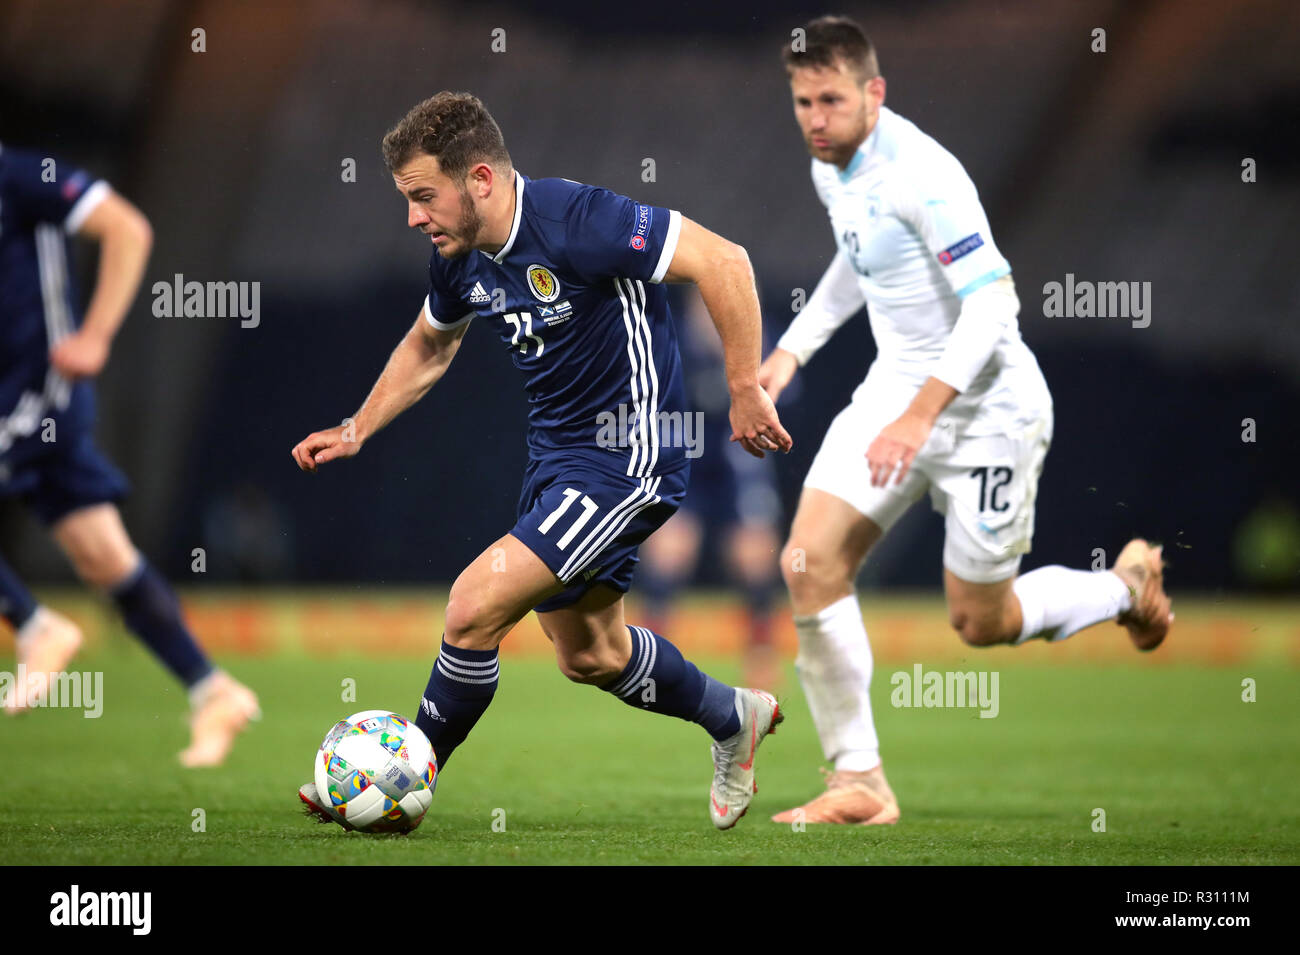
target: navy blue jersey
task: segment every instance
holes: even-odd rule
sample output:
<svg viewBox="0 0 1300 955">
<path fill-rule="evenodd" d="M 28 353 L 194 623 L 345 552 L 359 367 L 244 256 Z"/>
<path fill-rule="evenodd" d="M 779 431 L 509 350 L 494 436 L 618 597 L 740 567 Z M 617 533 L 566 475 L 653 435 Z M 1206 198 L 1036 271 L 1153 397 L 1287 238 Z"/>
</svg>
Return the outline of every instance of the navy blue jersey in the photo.
<svg viewBox="0 0 1300 955">
<path fill-rule="evenodd" d="M 79 318 L 69 266 L 69 235 L 78 231 L 91 211 L 108 193 L 108 187 L 82 171 L 32 152 L 0 148 L 0 457 L 24 456 L 41 451 L 39 435 L 44 419 L 53 419 L 57 430 L 87 425 L 94 414 L 89 383 L 73 384 L 50 368 L 48 357 L 51 346 L 78 328 Z"/>
<path fill-rule="evenodd" d="M 530 405 L 528 443 L 530 459 L 537 460 L 555 452 L 576 453 L 604 468 L 613 465 L 633 479 L 669 472 L 687 463 L 682 429 L 687 411 L 675 334 L 662 281 L 674 254 L 681 225 L 680 213 L 639 203 L 610 191 L 561 179 L 530 180 L 515 173 L 515 219 L 507 243 L 496 256 L 477 250 L 455 260 L 444 260 L 435 249 L 430 260 L 426 320 L 439 329 L 452 329 L 478 316 L 491 325 L 523 375 Z"/>
</svg>

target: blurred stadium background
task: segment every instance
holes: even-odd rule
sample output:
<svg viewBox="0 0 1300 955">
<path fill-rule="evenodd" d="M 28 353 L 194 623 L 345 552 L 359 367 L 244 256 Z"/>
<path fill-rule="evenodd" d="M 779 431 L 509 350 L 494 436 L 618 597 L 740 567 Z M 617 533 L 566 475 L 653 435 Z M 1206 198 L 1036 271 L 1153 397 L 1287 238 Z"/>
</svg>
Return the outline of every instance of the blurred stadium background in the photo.
<svg viewBox="0 0 1300 955">
<path fill-rule="evenodd" d="M 772 341 L 790 319 L 795 289 L 812 290 L 834 249 L 792 118 L 779 52 L 793 28 L 825 7 L 761 1 L 616 7 L 591 0 L 551 4 L 168 0 L 89 4 L 59 0 L 4 0 L 0 19 L 0 142 L 37 148 L 100 174 L 150 215 L 157 239 L 144 286 L 99 386 L 100 443 L 135 484 L 123 511 L 139 546 L 180 586 L 201 638 L 219 653 L 367 651 L 433 657 L 444 589 L 463 565 L 512 523 L 524 457 L 525 404 L 514 371 L 481 332 L 471 332 L 446 382 L 351 461 L 310 479 L 288 457 L 295 441 L 353 412 L 422 302 L 427 244 L 413 239 L 378 152 L 381 134 L 415 102 L 441 88 L 474 90 L 494 111 L 518 167 L 530 176 L 570 176 L 684 212 L 750 250 Z M 1293 261 L 1300 192 L 1300 8 L 1289 0 L 990 3 L 986 0 L 901 0 L 846 6 L 877 42 L 890 105 L 955 152 L 975 179 L 1022 296 L 1021 329 L 1056 397 L 1056 437 L 1040 488 L 1035 549 L 1027 562 L 1086 566 L 1137 534 L 1165 541 L 1180 624 L 1160 659 L 1226 662 L 1257 655 L 1300 664 L 1300 485 L 1293 479 L 1300 386 L 1300 273 Z M 946 626 L 939 598 L 941 521 L 919 507 L 895 531 L 864 570 L 863 598 L 880 660 L 966 653 Z M 825 428 L 860 379 L 873 351 L 866 323 L 859 317 L 802 374 L 799 394 L 780 408 L 796 448 L 776 464 L 788 515 Z M 116 631 L 107 608 L 69 589 L 70 572 L 36 525 L 10 503 L 0 513 L 0 547 L 19 571 L 96 633 Z M 180 272 L 189 280 L 261 282 L 261 322 L 153 317 L 149 287 Z M 1083 280 L 1151 282 L 1152 323 L 1043 316 L 1043 286 L 1070 273 Z M 717 561 L 704 561 L 677 640 L 722 651 L 738 645 L 740 618 L 720 596 Z M 1066 656 L 1104 655 L 1127 644 L 1118 630 L 1103 640 L 1071 640 Z M 79 263 L 83 297 L 93 278 L 93 255 Z M 545 646 L 530 623 L 516 648 Z M 1089 49 L 1095 27 L 1107 30 L 1106 53 Z M 1258 182 L 1242 182 L 1244 159 L 1256 160 Z M 206 52 L 191 51 L 193 29 L 205 30 Z M 202 547 L 207 570 L 192 572 L 193 549 Z M 340 176 L 345 159 L 356 160 L 356 182 Z M 490 49 L 495 29 L 504 29 L 505 53 Z M 642 181 L 645 158 L 655 159 L 655 182 Z M 780 638 L 794 647 L 787 613 Z"/>
</svg>

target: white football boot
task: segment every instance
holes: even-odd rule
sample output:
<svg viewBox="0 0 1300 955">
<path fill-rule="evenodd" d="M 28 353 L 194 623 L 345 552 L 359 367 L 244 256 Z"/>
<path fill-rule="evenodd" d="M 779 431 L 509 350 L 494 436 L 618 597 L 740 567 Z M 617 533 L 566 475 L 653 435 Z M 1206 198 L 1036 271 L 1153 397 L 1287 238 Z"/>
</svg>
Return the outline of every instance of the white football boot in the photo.
<svg viewBox="0 0 1300 955">
<path fill-rule="evenodd" d="M 756 750 L 766 736 L 774 731 L 784 719 L 777 700 L 767 692 L 737 687 L 736 695 L 741 727 L 737 734 L 711 746 L 715 772 L 710 795 L 710 815 L 714 825 L 721 830 L 730 829 L 744 816 L 757 789 L 754 774 L 754 761 Z"/>
</svg>

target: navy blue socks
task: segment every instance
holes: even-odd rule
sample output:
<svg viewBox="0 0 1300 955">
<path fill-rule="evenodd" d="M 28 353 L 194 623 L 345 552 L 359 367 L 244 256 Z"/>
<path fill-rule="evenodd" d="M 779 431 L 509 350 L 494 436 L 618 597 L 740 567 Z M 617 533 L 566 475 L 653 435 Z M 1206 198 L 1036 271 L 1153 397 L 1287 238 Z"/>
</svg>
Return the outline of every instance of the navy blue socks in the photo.
<svg viewBox="0 0 1300 955">
<path fill-rule="evenodd" d="M 461 649 L 448 645 L 444 639 L 419 708 L 416 723 L 433 745 L 440 771 L 444 767 L 451 753 L 467 736 L 489 705 L 496 691 L 499 675 L 498 650 Z"/>
<path fill-rule="evenodd" d="M 631 659 L 622 673 L 603 688 L 632 706 L 698 723 L 716 740 L 723 740 L 740 732 L 740 718 L 736 708 L 735 689 L 703 673 L 685 658 L 672 643 L 647 629 L 629 625 L 633 643 Z"/>
<path fill-rule="evenodd" d="M 4 617 L 16 631 L 31 618 L 38 606 L 37 602 L 17 575 L 0 556 L 0 616 Z"/>
<path fill-rule="evenodd" d="M 110 592 L 128 627 L 157 656 L 164 666 L 189 688 L 213 671 L 213 666 L 197 643 L 182 618 L 178 601 L 170 586 L 160 573 L 141 555 L 139 568 Z"/>
</svg>

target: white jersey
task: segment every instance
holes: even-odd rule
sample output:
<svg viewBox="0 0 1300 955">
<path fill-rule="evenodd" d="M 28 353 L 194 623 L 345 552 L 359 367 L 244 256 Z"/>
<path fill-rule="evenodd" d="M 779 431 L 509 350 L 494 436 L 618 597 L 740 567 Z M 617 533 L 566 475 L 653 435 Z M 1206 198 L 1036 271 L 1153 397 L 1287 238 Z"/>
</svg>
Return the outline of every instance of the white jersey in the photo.
<svg viewBox="0 0 1300 955">
<path fill-rule="evenodd" d="M 875 126 L 845 170 L 814 158 L 811 175 L 818 195 L 828 212 L 839 252 L 815 292 L 777 345 L 804 362 L 865 302 L 879 355 L 853 397 L 889 403 L 888 418 L 901 414 L 917 390 L 931 374 L 957 387 L 960 393 L 939 418 L 964 435 L 1002 434 L 1051 408 L 1051 398 L 1034 357 L 1021 338 L 1013 310 L 986 363 L 965 373 L 943 374 L 956 355 L 941 362 L 966 296 L 1010 274 L 1011 268 L 996 246 L 974 185 L 957 158 L 908 120 L 882 105 Z"/>
</svg>

